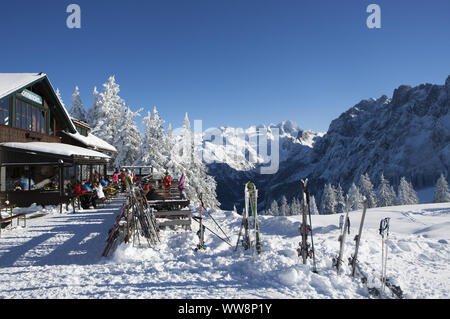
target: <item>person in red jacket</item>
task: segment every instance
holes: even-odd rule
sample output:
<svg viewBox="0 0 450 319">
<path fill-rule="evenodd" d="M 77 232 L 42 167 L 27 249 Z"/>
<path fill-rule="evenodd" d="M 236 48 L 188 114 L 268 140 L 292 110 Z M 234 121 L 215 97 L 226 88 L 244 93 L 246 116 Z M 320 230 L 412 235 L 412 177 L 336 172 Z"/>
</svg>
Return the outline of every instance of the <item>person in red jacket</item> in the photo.
<svg viewBox="0 0 450 319">
<path fill-rule="evenodd" d="M 165 189 L 171 189 L 171 184 L 172 182 L 171 177 L 167 171 L 165 174 L 165 176 L 163 180 L 163 184 Z"/>
</svg>

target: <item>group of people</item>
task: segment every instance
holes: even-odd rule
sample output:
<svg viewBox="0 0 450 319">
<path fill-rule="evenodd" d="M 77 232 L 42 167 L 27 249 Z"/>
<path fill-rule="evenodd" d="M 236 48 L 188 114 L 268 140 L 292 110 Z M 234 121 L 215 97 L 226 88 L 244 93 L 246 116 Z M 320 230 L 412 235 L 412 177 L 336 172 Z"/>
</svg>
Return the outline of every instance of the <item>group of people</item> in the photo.
<svg viewBox="0 0 450 319">
<path fill-rule="evenodd" d="M 81 207 L 84 209 L 89 209 L 91 206 L 95 209 L 97 205 L 97 200 L 106 201 L 106 197 L 103 190 L 103 187 L 107 187 L 109 183 L 103 176 L 100 180 L 97 180 L 90 184 L 85 181 L 81 181 L 81 183 L 77 181 L 74 188 L 73 195 L 79 198 Z"/>
<path fill-rule="evenodd" d="M 153 191 L 149 179 L 144 179 L 138 182 L 136 175 L 126 169 L 122 169 L 119 174 L 117 169 L 110 178 L 106 178 L 103 176 L 98 176 L 90 183 L 83 181 L 77 181 L 73 191 L 73 195 L 79 198 L 82 209 L 88 209 L 92 206 L 95 210 L 98 200 L 107 200 L 103 188 L 106 187 L 111 186 L 121 190 L 123 193 L 131 185 L 137 184 L 144 196 L 148 199 L 152 199 Z M 166 170 L 162 183 L 164 189 L 168 190 L 172 188 L 172 177 Z M 186 198 L 184 191 L 185 189 L 185 177 L 183 173 L 179 182 L 178 188 L 181 198 Z"/>
</svg>

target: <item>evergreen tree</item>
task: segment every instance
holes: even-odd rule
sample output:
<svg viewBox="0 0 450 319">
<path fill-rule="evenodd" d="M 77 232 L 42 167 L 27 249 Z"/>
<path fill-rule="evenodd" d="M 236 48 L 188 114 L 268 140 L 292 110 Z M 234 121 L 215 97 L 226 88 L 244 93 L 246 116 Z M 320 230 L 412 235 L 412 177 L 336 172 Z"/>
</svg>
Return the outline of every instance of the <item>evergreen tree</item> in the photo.
<svg viewBox="0 0 450 319">
<path fill-rule="evenodd" d="M 97 107 L 94 111 L 95 118 L 93 121 L 92 134 L 104 140 L 114 146 L 115 135 L 120 124 L 121 120 L 121 115 L 124 113 L 125 103 L 118 94 L 120 91 L 119 85 L 115 81 L 115 77 L 111 76 L 107 83 L 103 84 L 104 89 L 99 95 L 99 99 L 97 103 Z M 119 153 L 120 149 L 118 149 Z"/>
<path fill-rule="evenodd" d="M 134 165 L 145 166 L 152 166 L 155 173 L 163 174 L 166 170 L 165 164 L 169 153 L 165 143 L 164 130 L 163 125 L 164 121 L 160 118 L 156 107 L 153 108 L 153 116 L 151 112 L 147 112 L 147 116 L 143 118 L 144 134 L 142 145 L 139 157 Z M 175 174 L 180 172 L 171 172 Z"/>
<path fill-rule="evenodd" d="M 313 194 L 310 198 L 310 206 L 311 214 L 314 215 L 318 215 L 319 213 L 316 203 L 315 197 Z"/>
<path fill-rule="evenodd" d="M 78 86 L 76 86 L 74 92 L 72 96 L 72 101 L 69 113 L 71 117 L 72 117 L 80 121 L 86 122 L 87 121 L 86 116 L 86 112 L 83 107 L 83 104 L 81 100 L 80 92 Z"/>
<path fill-rule="evenodd" d="M 434 192 L 434 203 L 437 203 L 450 202 L 450 195 L 447 181 L 444 175 L 442 173 L 437 181 Z"/>
<path fill-rule="evenodd" d="M 350 211 L 354 211 L 359 210 L 363 208 L 363 196 L 360 194 L 359 189 L 353 182 L 348 192 L 349 198 L 349 209 Z"/>
<path fill-rule="evenodd" d="M 346 205 L 344 192 L 343 191 L 341 185 L 339 184 L 336 190 L 336 212 L 337 214 L 341 214 L 344 213 Z"/>
<path fill-rule="evenodd" d="M 277 201 L 273 200 L 270 207 L 270 211 L 271 215 L 276 216 L 280 215 L 279 214 L 279 207 Z"/>
<path fill-rule="evenodd" d="M 120 167 L 124 166 L 131 165 L 137 160 L 140 153 L 141 148 L 142 144 L 142 137 L 140 132 L 138 129 L 134 120 L 135 117 L 140 116 L 141 109 L 135 112 L 134 112 L 128 107 L 122 110 L 121 118 L 121 122 L 117 130 L 114 141 L 114 145 L 119 152 L 114 161 L 114 167 Z"/>
<path fill-rule="evenodd" d="M 100 101 L 100 95 L 97 89 L 97 87 L 94 87 L 93 94 L 93 103 L 91 107 L 87 112 L 87 122 L 91 128 L 92 128 L 96 127 L 100 119 L 101 108 Z"/>
<path fill-rule="evenodd" d="M 327 184 L 324 186 L 324 190 L 322 196 L 320 208 L 322 214 L 335 214 L 336 212 L 337 201 L 336 198 L 336 191 L 332 185 L 331 184 Z"/>
<path fill-rule="evenodd" d="M 377 201 L 377 206 L 380 207 L 385 207 L 394 205 L 396 201 L 396 196 L 395 192 L 393 188 L 389 183 L 389 181 L 384 178 L 384 174 L 382 174 L 380 180 L 380 184 L 378 192 Z"/>
<path fill-rule="evenodd" d="M 367 174 L 361 175 L 359 182 L 359 190 L 362 196 L 365 196 L 367 200 L 367 204 L 368 208 L 372 208 L 376 207 L 376 198 L 373 185 L 368 174 L 366 173 Z"/>
<path fill-rule="evenodd" d="M 297 215 L 301 214 L 301 205 L 300 200 L 296 197 L 294 197 L 291 202 L 290 209 L 290 215 Z"/>
<path fill-rule="evenodd" d="M 409 205 L 418 204 L 419 201 L 416 193 L 411 183 L 408 182 L 405 177 L 401 177 L 401 178 L 398 190 L 398 196 L 397 201 L 398 205 Z"/>
<path fill-rule="evenodd" d="M 282 197 L 280 211 L 280 215 L 283 216 L 289 216 L 290 214 L 290 208 L 287 200 L 285 196 L 283 195 Z"/>
</svg>

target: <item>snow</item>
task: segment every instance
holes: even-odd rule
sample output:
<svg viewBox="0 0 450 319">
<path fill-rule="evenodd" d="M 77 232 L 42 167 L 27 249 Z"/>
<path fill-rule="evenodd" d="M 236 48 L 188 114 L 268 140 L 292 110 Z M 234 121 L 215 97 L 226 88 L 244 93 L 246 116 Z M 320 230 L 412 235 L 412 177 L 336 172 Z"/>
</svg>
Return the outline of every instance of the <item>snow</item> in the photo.
<svg viewBox="0 0 450 319">
<path fill-rule="evenodd" d="M 84 156 L 102 158 L 111 158 L 104 154 L 91 150 L 67 144 L 59 143 L 34 142 L 24 143 L 8 142 L 10 143 L 1 143 L 0 146 L 30 151 L 38 152 L 47 153 L 64 156 Z"/>
<path fill-rule="evenodd" d="M 87 146 L 87 147 L 91 147 L 95 150 L 102 151 L 107 151 L 115 153 L 117 153 L 117 149 L 116 148 L 105 141 L 90 133 L 89 132 L 87 137 L 82 135 L 77 131 L 76 133 L 71 133 L 63 132 L 68 135 Z"/>
<path fill-rule="evenodd" d="M 94 210 L 83 210 L 74 214 L 70 211 L 59 214 L 59 207 L 16 209 L 17 213 L 25 210 L 47 215 L 27 220 L 26 229 L 13 223 L 13 229 L 3 229 L 0 241 L 0 298 L 59 298 L 94 299 L 157 298 L 164 299 L 195 298 L 217 299 L 266 298 L 369 298 L 367 290 L 360 282 L 350 277 L 350 268 L 344 262 L 339 277 L 331 266 L 331 260 L 338 252 L 338 215 L 312 215 L 318 274 L 312 273 L 310 262 L 306 265 L 301 264 L 296 252 L 300 236 L 298 230 L 301 216 L 278 217 L 261 215 L 261 227 L 263 242 L 263 254 L 258 257 L 240 247 L 234 251 L 242 216 L 230 211 L 210 211 L 213 216 L 232 240 L 233 248 L 206 231 L 207 250 L 198 252 L 192 250 L 198 242 L 196 233 L 198 225 L 194 223 L 192 232 L 179 229 L 162 231 L 161 243 L 156 249 L 135 247 L 123 243 L 109 259 L 100 257 L 109 231 L 125 199 L 118 198 L 105 208 Z M 407 298 L 450 298 L 450 203 L 378 208 L 368 210 L 362 236 L 359 257 L 362 268 L 368 274 L 371 284 L 378 286 L 381 263 L 381 239 L 378 233 L 379 220 L 391 216 L 391 223 L 387 275 L 394 284 L 400 285 Z M 352 239 L 359 227 L 361 210 L 349 213 L 351 220 L 351 235 L 347 237 L 344 255 L 347 259 L 355 247 Z M 219 234 L 220 232 L 207 216 L 204 223 Z"/>
<path fill-rule="evenodd" d="M 24 87 L 29 84 L 46 76 L 45 74 L 27 73 L 0 73 L 0 98 L 4 97 Z"/>
</svg>

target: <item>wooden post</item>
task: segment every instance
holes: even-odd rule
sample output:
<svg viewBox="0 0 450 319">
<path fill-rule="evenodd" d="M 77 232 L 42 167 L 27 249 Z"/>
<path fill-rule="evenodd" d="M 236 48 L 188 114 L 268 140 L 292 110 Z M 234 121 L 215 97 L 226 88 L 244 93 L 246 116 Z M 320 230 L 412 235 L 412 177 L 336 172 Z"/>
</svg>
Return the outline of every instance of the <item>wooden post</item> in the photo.
<svg viewBox="0 0 450 319">
<path fill-rule="evenodd" d="M 60 200 L 60 214 L 62 214 L 62 204 L 64 193 L 64 162 L 61 158 L 60 160 L 58 160 L 60 174 L 59 179 L 59 188 L 60 192 L 59 193 L 60 197 L 59 202 Z"/>
</svg>

